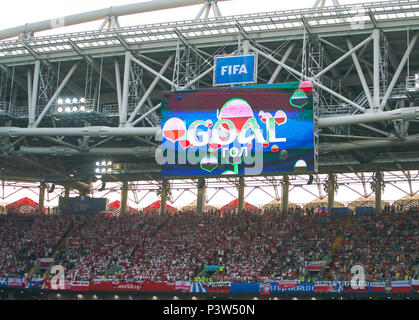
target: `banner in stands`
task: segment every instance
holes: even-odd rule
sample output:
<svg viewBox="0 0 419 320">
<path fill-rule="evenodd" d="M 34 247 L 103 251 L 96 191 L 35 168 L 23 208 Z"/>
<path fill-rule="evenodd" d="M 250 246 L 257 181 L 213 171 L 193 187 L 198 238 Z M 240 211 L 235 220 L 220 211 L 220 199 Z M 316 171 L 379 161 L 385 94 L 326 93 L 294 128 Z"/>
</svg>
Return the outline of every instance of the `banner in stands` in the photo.
<svg viewBox="0 0 419 320">
<path fill-rule="evenodd" d="M 121 281 L 117 280 L 109 281 L 103 281 L 95 280 L 90 282 L 89 290 L 92 291 L 117 291 L 128 292 L 137 291 L 135 292 L 141 291 L 142 287 L 141 282 L 129 281 Z"/>
<path fill-rule="evenodd" d="M 384 282 L 370 282 L 369 285 L 369 292 L 382 292 L 382 293 L 386 292 L 386 283 Z"/>
<path fill-rule="evenodd" d="M 270 284 L 266 283 L 262 283 L 260 284 L 259 285 L 259 294 L 262 295 L 270 295 L 271 291 L 271 287 Z"/>
<path fill-rule="evenodd" d="M 411 285 L 410 286 L 410 281 L 392 281 L 391 286 L 392 293 L 409 293 Z"/>
<path fill-rule="evenodd" d="M 231 282 L 215 282 L 213 283 L 208 283 L 208 287 L 207 288 L 208 292 L 213 293 L 230 293 L 231 287 Z"/>
<path fill-rule="evenodd" d="M 8 281 L 8 287 L 11 288 L 24 288 L 26 287 L 25 283 L 25 279 L 21 279 L 9 278 Z"/>
<path fill-rule="evenodd" d="M 308 270 L 311 271 L 320 271 L 324 266 L 324 261 L 313 261 L 315 262 L 310 262 L 308 265 Z"/>
<path fill-rule="evenodd" d="M 411 290 L 414 291 L 418 291 L 419 293 L 419 280 L 412 280 L 411 285 Z"/>
<path fill-rule="evenodd" d="M 85 292 L 90 290 L 90 281 L 72 281 L 70 284 L 70 290 L 73 291 L 83 291 Z"/>
<path fill-rule="evenodd" d="M 40 261 L 40 268 L 43 269 L 47 269 L 51 266 L 54 261 L 52 258 L 42 258 Z"/>
<path fill-rule="evenodd" d="M 341 282 L 333 281 L 318 281 L 320 282 L 315 282 L 314 288 L 314 292 L 336 292 L 334 293 L 342 292 L 342 284 Z"/>
<path fill-rule="evenodd" d="M 44 279 L 38 278 L 34 279 L 31 279 L 29 283 L 29 288 L 32 289 L 42 289 L 44 283 Z"/>
<path fill-rule="evenodd" d="M 194 282 L 191 284 L 190 291 L 188 292 L 197 293 L 204 293 L 208 292 L 207 288 L 207 284 L 206 283 L 198 282 Z"/>
<path fill-rule="evenodd" d="M 176 281 L 175 284 L 175 290 L 181 292 L 188 292 L 190 291 L 191 283 L 192 282 L 186 281 Z"/>
</svg>

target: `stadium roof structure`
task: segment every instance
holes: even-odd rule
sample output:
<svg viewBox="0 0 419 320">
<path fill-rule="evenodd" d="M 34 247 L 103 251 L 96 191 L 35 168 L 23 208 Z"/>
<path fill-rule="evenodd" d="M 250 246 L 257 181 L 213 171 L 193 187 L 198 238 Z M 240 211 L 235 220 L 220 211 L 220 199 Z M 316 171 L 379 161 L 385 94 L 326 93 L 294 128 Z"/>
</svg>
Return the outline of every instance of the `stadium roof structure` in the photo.
<svg viewBox="0 0 419 320">
<path fill-rule="evenodd" d="M 308 203 L 303 207 L 306 208 L 317 208 L 328 207 L 328 200 L 327 196 L 326 196 L 322 198 L 318 198 L 309 203 Z M 334 203 L 334 207 L 345 207 L 345 205 L 343 203 L 335 202 Z"/>
<path fill-rule="evenodd" d="M 36 33 L 56 26 L 53 21 L 35 23 L 0 31 L 0 94 L 0 161 L 2 180 L 51 183 L 90 193 L 95 179 L 95 162 L 105 160 L 119 165 L 112 172 L 100 176 L 103 182 L 127 181 L 131 188 L 159 189 L 157 181 L 162 181 L 161 168 L 154 160 L 160 129 L 160 103 L 162 90 L 211 88 L 215 55 L 254 52 L 258 54 L 258 84 L 310 80 L 314 83 L 316 111 L 316 133 L 319 168 L 316 183 L 320 186 L 326 181 L 318 175 L 336 175 L 336 183 L 345 185 L 348 173 L 356 176 L 357 183 L 365 183 L 364 173 L 381 171 L 395 172 L 411 185 L 419 165 L 419 43 L 419 1 L 397 0 L 229 16 L 222 16 L 216 1 L 176 1 L 158 0 L 64 17 L 57 26 L 72 25 L 104 18 L 100 30 L 37 37 Z M 120 27 L 118 16 L 200 3 L 204 5 L 195 20 L 126 27 Z M 257 189 L 266 185 L 281 186 L 282 177 L 246 177 L 246 185 Z M 233 185 L 237 179 L 208 179 L 208 186 Z M 196 184 L 196 180 L 184 179 L 170 184 L 189 188 Z M 307 177 L 295 176 L 290 182 L 297 187 L 307 183 Z M 59 112 L 64 104 L 78 112 Z M 212 5 L 215 17 L 207 17 Z"/>
<path fill-rule="evenodd" d="M 182 210 L 185 209 L 196 209 L 197 205 L 197 200 L 194 200 L 194 201 L 183 207 Z M 204 210 L 216 210 L 217 208 L 213 206 L 207 204 L 205 205 L 204 206 Z"/>
<path fill-rule="evenodd" d="M 272 200 L 272 201 L 263 206 L 263 208 L 270 208 L 274 207 L 276 208 L 281 207 L 282 204 L 281 200 Z M 299 208 L 300 206 L 296 204 L 289 202 L 288 203 L 288 207 L 291 208 Z"/>
<path fill-rule="evenodd" d="M 34 207 L 38 206 L 38 203 L 37 203 L 31 199 L 27 197 L 25 197 L 21 199 L 7 205 L 6 208 L 10 208 L 17 207 L 24 205 L 34 206 Z"/>
</svg>

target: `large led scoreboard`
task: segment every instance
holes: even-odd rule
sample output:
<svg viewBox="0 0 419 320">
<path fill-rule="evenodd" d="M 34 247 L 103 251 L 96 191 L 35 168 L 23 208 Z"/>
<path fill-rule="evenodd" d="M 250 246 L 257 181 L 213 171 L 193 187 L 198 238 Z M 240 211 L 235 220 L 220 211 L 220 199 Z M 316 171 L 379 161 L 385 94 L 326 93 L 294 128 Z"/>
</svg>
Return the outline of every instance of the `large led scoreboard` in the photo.
<svg viewBox="0 0 419 320">
<path fill-rule="evenodd" d="M 167 178 L 236 175 L 240 176 L 251 175 L 269 175 L 289 173 L 307 173 L 316 171 L 315 152 L 313 95 L 311 81 L 279 84 L 167 92 L 162 95 L 162 143 L 155 158 L 162 166 L 162 175 Z"/>
</svg>

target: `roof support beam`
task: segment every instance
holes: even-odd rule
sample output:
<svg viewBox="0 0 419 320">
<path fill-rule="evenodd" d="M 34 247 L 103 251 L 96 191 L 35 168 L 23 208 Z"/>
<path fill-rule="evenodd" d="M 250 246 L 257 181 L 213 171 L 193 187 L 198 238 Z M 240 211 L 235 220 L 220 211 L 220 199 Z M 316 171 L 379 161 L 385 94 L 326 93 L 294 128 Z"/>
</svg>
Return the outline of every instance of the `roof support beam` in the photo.
<svg viewBox="0 0 419 320">
<path fill-rule="evenodd" d="M 32 86 L 31 100 L 29 105 L 28 106 L 28 114 L 29 118 L 28 127 L 33 127 L 35 123 L 36 113 L 36 108 L 38 96 L 39 81 L 40 73 L 40 67 L 41 63 L 40 60 L 36 60 L 35 65 L 33 81 Z"/>
<path fill-rule="evenodd" d="M 128 148 L 118 147 L 111 148 L 103 147 L 92 148 L 87 151 L 81 151 L 77 150 L 72 147 L 61 147 L 57 146 L 51 147 L 27 147 L 23 146 L 17 151 L 13 151 L 12 154 L 21 155 L 29 154 L 36 155 L 45 155 L 58 156 L 63 155 L 67 156 L 78 155 L 83 155 L 87 156 L 92 155 L 128 155 L 146 157 L 154 157 L 156 149 L 155 147 L 126 147 Z"/>
<path fill-rule="evenodd" d="M 28 90 L 25 79 L 20 76 L 19 75 L 15 73 L 14 78 L 14 82 L 21 88 L 26 91 Z M 0 64 L 0 69 L 7 74 L 11 76 L 11 73 L 8 68 L 4 65 Z"/>
<path fill-rule="evenodd" d="M 160 78 L 156 76 L 152 83 L 151 83 L 149 87 L 134 110 L 130 116 L 128 120 L 128 123 L 132 123 L 141 108 L 147 100 L 157 84 L 159 82 Z M 159 72 L 159 74 L 164 74 L 164 73 L 175 56 L 172 54 L 167 60 Z"/>
<path fill-rule="evenodd" d="M 118 103 L 119 111 L 119 113 L 121 113 L 122 101 L 122 91 L 121 87 L 120 70 L 118 60 L 116 58 L 114 59 L 115 75 L 116 87 Z"/>
<path fill-rule="evenodd" d="M 182 90 L 189 88 L 193 83 L 197 82 L 206 76 L 210 73 L 215 69 L 215 66 L 212 66 L 212 67 L 208 69 L 199 75 L 199 76 L 192 80 L 183 87 L 179 89 Z M 153 112 L 154 112 L 160 108 L 161 107 L 161 103 L 160 103 L 154 107 L 137 119 L 131 124 L 134 126 L 142 120 L 147 116 Z"/>
<path fill-rule="evenodd" d="M 202 15 L 207 8 L 208 8 L 209 4 L 208 2 L 205 2 L 204 5 L 203 5 L 195 18 L 195 20 L 197 20 L 201 19 Z"/>
<path fill-rule="evenodd" d="M 380 107 L 379 105 L 380 110 L 383 110 L 394 87 L 399 78 L 402 71 L 404 67 L 417 40 L 419 36 L 419 32 L 416 32 L 413 37 L 409 44 L 408 48 L 407 48 L 403 57 L 395 73 L 381 102 Z"/>
<path fill-rule="evenodd" d="M 357 56 L 355 52 L 353 52 L 352 55 L 353 60 L 359 77 L 363 88 L 367 98 L 370 108 L 374 107 L 373 106 L 373 103 L 371 94 L 367 83 L 360 64 Z M 351 40 L 347 38 L 346 40 L 349 50 L 353 49 L 353 46 Z"/>
<path fill-rule="evenodd" d="M 112 88 L 116 90 L 116 86 L 110 73 L 109 73 L 103 68 L 101 68 L 100 64 L 88 55 L 82 52 L 82 50 L 78 47 L 76 43 L 69 39 L 68 42 L 71 46 L 78 54 L 81 57 L 89 64 L 90 64 L 97 73 L 103 77 L 103 78 L 109 85 Z"/>
<path fill-rule="evenodd" d="M 296 44 L 296 42 L 295 41 L 290 44 L 281 60 L 281 62 L 285 64 L 286 63 Z M 273 73 L 269 81 L 268 80 L 268 84 L 270 84 L 274 83 L 279 74 L 282 69 L 282 66 L 280 65 L 279 64 Z"/>
<path fill-rule="evenodd" d="M 356 51 L 365 45 L 373 39 L 373 37 L 372 35 L 368 37 L 359 44 L 351 49 L 331 64 L 322 70 L 322 71 L 315 75 L 315 79 L 318 79 L 324 74 L 341 62 L 351 55 Z"/>
<path fill-rule="evenodd" d="M 174 88 L 179 89 L 179 87 L 174 83 L 170 80 L 144 63 L 134 57 L 131 57 L 131 60 L 139 65 L 151 73 L 158 77 L 162 80 L 170 85 Z"/>
<path fill-rule="evenodd" d="M 419 135 L 411 135 L 402 140 L 396 139 L 381 139 L 365 141 L 366 140 L 360 141 L 356 141 L 341 143 L 343 142 L 337 143 L 324 143 L 320 144 L 319 148 L 319 152 L 324 154 L 325 153 L 340 151 L 343 151 L 359 149 L 382 148 L 393 146 L 396 144 L 398 146 L 403 146 L 415 144 L 419 144 Z"/>
<path fill-rule="evenodd" d="M 38 127 L 41 122 L 46 114 L 49 110 L 52 105 L 58 97 L 59 96 L 61 92 L 67 84 L 71 77 L 74 73 L 79 65 L 79 61 L 75 64 L 74 64 L 54 94 L 51 98 L 47 105 L 45 107 L 36 121 L 33 125 L 34 128 Z"/>
<path fill-rule="evenodd" d="M 366 109 L 362 107 L 350 100 L 320 83 L 314 79 L 308 77 L 304 75 L 300 72 L 292 68 L 271 56 L 271 55 L 267 54 L 260 50 L 252 46 L 251 45 L 250 49 L 256 52 L 260 55 L 265 57 L 277 64 L 280 65 L 289 72 L 297 76 L 298 78 L 311 81 L 313 82 L 313 85 L 317 86 L 335 96 L 345 102 L 355 107 L 363 113 Z"/>
<path fill-rule="evenodd" d="M 378 29 L 374 29 L 373 34 L 373 107 L 376 111 L 379 108 L 380 104 L 380 60 L 381 62 L 380 53 L 380 30 Z"/>
<path fill-rule="evenodd" d="M 119 123 L 121 127 L 125 126 L 127 121 L 128 107 L 129 91 L 130 71 L 131 65 L 132 55 L 130 51 L 125 52 L 125 57 L 124 76 L 123 85 L 120 110 L 119 117 Z"/>
</svg>

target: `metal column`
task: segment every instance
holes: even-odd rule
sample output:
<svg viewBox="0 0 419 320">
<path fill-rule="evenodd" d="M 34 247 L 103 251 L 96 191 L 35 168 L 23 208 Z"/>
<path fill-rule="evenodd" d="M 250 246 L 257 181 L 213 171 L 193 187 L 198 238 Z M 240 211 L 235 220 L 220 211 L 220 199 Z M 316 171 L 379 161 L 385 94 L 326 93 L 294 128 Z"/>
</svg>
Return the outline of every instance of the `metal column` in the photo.
<svg viewBox="0 0 419 320">
<path fill-rule="evenodd" d="M 121 189 L 121 193 L 120 210 L 120 216 L 122 216 L 126 214 L 127 213 L 128 197 L 128 182 L 126 181 L 124 181 Z"/>
<path fill-rule="evenodd" d="M 29 127 L 33 127 L 35 122 L 36 114 L 36 108 L 37 104 L 38 92 L 40 73 L 40 67 L 41 63 L 40 60 L 36 60 L 32 87 L 31 101 L 28 107 L 29 124 L 28 125 Z"/>
<path fill-rule="evenodd" d="M 288 212 L 288 207 L 289 189 L 289 177 L 288 175 L 284 175 L 283 179 L 282 190 L 282 195 L 281 204 L 283 214 Z"/>
<path fill-rule="evenodd" d="M 65 198 L 69 198 L 70 196 L 70 191 L 71 191 L 70 187 L 65 187 L 64 190 L 64 196 Z"/>
<path fill-rule="evenodd" d="M 169 185 L 167 180 L 163 180 L 162 182 L 161 197 L 161 215 L 165 215 L 167 212 L 167 198 Z"/>
<path fill-rule="evenodd" d="M 238 203 L 237 207 L 238 209 L 238 213 L 242 213 L 245 207 L 244 206 L 244 196 L 245 182 L 244 177 L 240 177 L 239 179 L 238 192 Z"/>
<path fill-rule="evenodd" d="M 373 55 L 374 53 L 373 60 L 373 106 L 374 110 L 377 110 L 380 106 L 380 30 L 378 29 L 374 29 L 373 34 Z"/>
<path fill-rule="evenodd" d="M 124 77 L 123 84 L 122 101 L 120 117 L 120 126 L 122 127 L 126 125 L 127 121 L 129 97 L 129 88 L 130 72 L 131 60 L 132 56 L 131 52 L 127 51 L 125 54 L 125 58 Z"/>
<path fill-rule="evenodd" d="M 41 212 L 45 211 L 44 210 L 44 204 L 45 196 L 46 184 L 45 182 L 41 182 L 39 192 L 39 196 L 38 207 Z"/>
<path fill-rule="evenodd" d="M 376 172 L 375 177 L 375 213 L 381 213 L 382 209 L 381 205 L 382 191 L 382 173 L 380 172 Z"/>
<path fill-rule="evenodd" d="M 205 193 L 206 187 L 204 178 L 199 178 L 198 181 L 198 187 L 197 206 L 197 214 L 202 214 L 204 210 L 205 202 L 206 204 Z"/>
<path fill-rule="evenodd" d="M 331 210 L 334 206 L 335 200 L 334 202 L 335 192 L 335 178 L 334 174 L 329 174 L 328 193 L 328 212 L 330 215 L 331 211 Z"/>
</svg>

